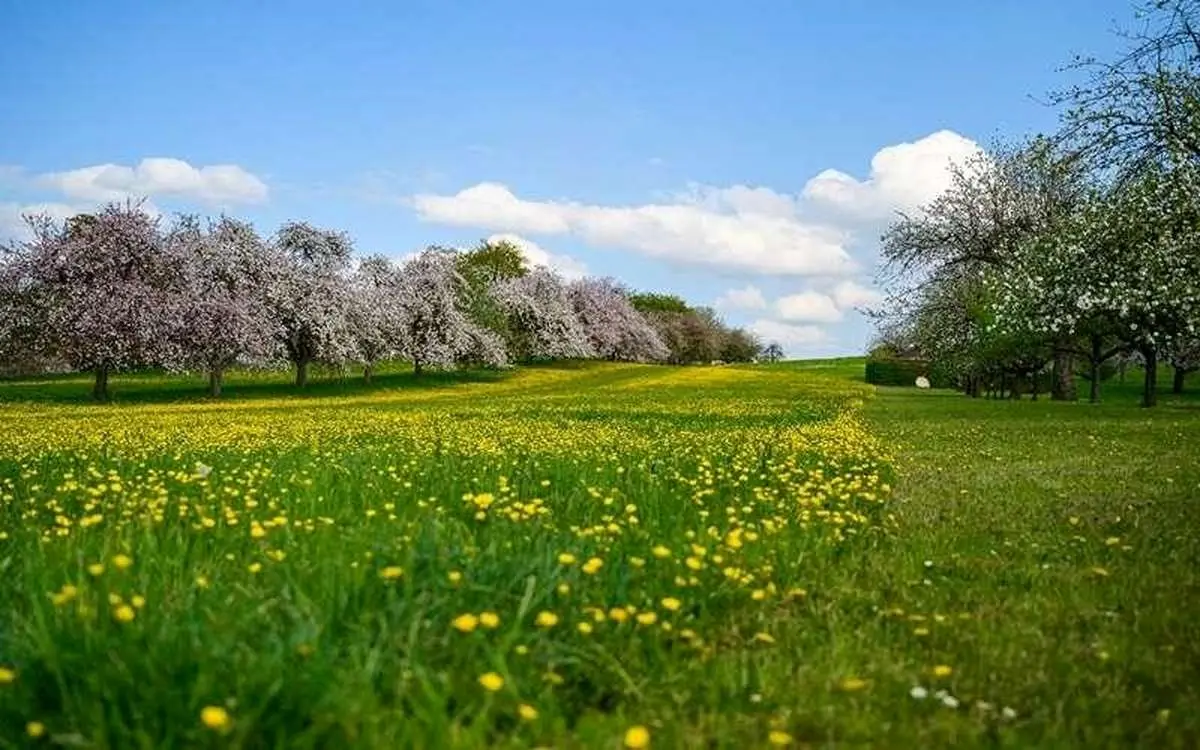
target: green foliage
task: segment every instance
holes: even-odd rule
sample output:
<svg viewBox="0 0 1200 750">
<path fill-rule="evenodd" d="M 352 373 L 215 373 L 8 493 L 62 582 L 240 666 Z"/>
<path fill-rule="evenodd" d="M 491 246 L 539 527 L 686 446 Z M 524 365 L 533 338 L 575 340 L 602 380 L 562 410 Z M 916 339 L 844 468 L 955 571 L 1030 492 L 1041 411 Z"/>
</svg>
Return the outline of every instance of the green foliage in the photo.
<svg viewBox="0 0 1200 750">
<path fill-rule="evenodd" d="M 952 387 L 953 383 L 948 381 L 944 374 L 940 373 L 926 361 L 918 359 L 911 359 L 886 356 L 886 352 L 875 350 L 865 363 L 865 381 L 875 385 L 900 386 L 915 386 L 916 377 L 924 377 L 929 378 L 933 387 L 943 388 Z"/>
<path fill-rule="evenodd" d="M 630 301 L 634 308 L 643 313 L 659 312 L 664 313 L 685 313 L 690 312 L 692 308 L 679 296 L 662 293 L 640 292 L 629 295 Z"/>
</svg>

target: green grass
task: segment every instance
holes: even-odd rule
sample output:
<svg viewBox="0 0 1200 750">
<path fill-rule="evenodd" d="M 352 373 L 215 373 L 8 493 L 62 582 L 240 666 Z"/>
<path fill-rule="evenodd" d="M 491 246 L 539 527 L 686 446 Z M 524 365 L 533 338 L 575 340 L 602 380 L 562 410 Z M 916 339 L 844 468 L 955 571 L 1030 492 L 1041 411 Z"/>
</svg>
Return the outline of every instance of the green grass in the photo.
<svg viewBox="0 0 1200 750">
<path fill-rule="evenodd" d="M 373 386 L 330 379 L 297 399 L 281 374 L 231 376 L 226 401 L 208 401 L 201 380 L 150 374 L 117 379 L 115 405 L 88 405 L 86 377 L 0 384 L 0 664 L 16 673 L 0 690 L 0 747 L 84 743 L 93 747 L 618 747 L 630 726 L 646 726 L 656 747 L 760 747 L 780 731 L 797 747 L 1194 747 L 1200 744 L 1200 554 L 1195 503 L 1200 491 L 1200 398 L 1164 395 L 1158 410 L 1137 409 L 1138 378 L 1107 385 L 1103 404 L 973 400 L 952 393 L 865 387 L 860 358 L 751 367 L 666 368 L 589 364 L 419 379 L 401 370 L 386 371 Z M 497 612 L 499 628 L 457 632 L 455 616 Z M 204 727 L 203 707 L 221 706 L 231 718 L 225 730 Z M 494 694 L 477 681 L 492 670 L 506 679 Z M 635 606 L 623 624 L 593 613 Z M 560 618 L 549 630 L 535 625 L 541 610 Z M 28 737 L 29 721 L 45 724 L 44 736 Z M 537 719 L 521 719 L 520 705 L 536 707 Z M 594 556 L 604 564 L 589 574 L 581 565 Z M 112 564 L 121 553 L 134 561 L 125 571 Z"/>
</svg>

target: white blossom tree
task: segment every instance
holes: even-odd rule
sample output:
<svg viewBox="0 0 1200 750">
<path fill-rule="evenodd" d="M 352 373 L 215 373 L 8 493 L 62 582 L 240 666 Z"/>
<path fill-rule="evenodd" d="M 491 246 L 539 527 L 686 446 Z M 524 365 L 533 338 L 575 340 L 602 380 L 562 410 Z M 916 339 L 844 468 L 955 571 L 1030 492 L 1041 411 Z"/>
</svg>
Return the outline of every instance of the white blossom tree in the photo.
<svg viewBox="0 0 1200 750">
<path fill-rule="evenodd" d="M 593 349 L 600 358 L 611 360 L 645 361 L 666 361 L 671 354 L 652 326 L 633 306 L 626 291 L 611 279 L 584 278 L 572 282 L 569 287 L 571 302 Z"/>
<path fill-rule="evenodd" d="M 181 293 L 178 339 L 182 366 L 200 370 L 208 374 L 210 397 L 220 397 L 225 369 L 239 363 L 260 363 L 272 359 L 278 351 L 279 332 L 268 302 L 268 291 L 275 284 L 279 259 L 248 223 L 224 216 L 204 227 L 196 217 L 182 216 L 166 237 L 168 251 L 177 258 L 184 272 Z"/>
<path fill-rule="evenodd" d="M 594 351 L 572 305 L 567 287 L 555 273 L 547 268 L 538 267 L 524 275 L 498 279 L 492 284 L 491 293 L 500 306 L 505 318 L 508 349 L 511 357 L 518 360 L 584 358 L 594 356 Z"/>
<path fill-rule="evenodd" d="M 475 323 L 460 306 L 460 297 L 463 280 L 456 268 L 457 253 L 448 249 L 432 247 L 406 262 L 401 271 L 399 289 L 400 319 L 402 323 L 401 354 L 413 363 L 414 373 L 418 376 L 428 367 L 450 367 L 464 361 L 492 366 L 503 366 L 507 360 L 502 341 L 496 333 Z"/>
<path fill-rule="evenodd" d="M 26 316 L 22 325 L 28 335 L 31 326 L 37 327 L 35 346 L 58 355 L 76 370 L 94 372 L 93 398 L 109 400 L 109 377 L 113 372 L 133 368 L 177 363 L 179 354 L 171 335 L 181 312 L 178 308 L 183 269 L 165 252 L 158 222 L 137 203 L 110 204 L 93 214 L 80 214 L 58 223 L 45 218 L 29 222 L 34 238 L 19 245 L 11 255 L 7 274 L 18 282 Z M 28 305 L 31 300 L 39 307 L 34 313 Z"/>
<path fill-rule="evenodd" d="M 376 363 L 397 354 L 402 350 L 405 332 L 405 315 L 403 277 L 400 269 L 386 257 L 375 255 L 361 260 L 350 279 L 350 306 L 348 316 L 355 347 L 355 358 L 363 364 L 364 382 L 371 382 Z"/>
<path fill-rule="evenodd" d="M 355 347 L 348 312 L 351 308 L 348 276 L 352 255 L 352 243 L 344 233 L 316 228 L 304 222 L 292 222 L 282 226 L 276 235 L 275 246 L 281 254 L 281 265 L 269 293 L 274 319 L 279 328 L 280 342 L 295 370 L 295 384 L 302 388 L 307 382 L 309 365 L 314 362 L 343 363 L 355 355 Z"/>
</svg>

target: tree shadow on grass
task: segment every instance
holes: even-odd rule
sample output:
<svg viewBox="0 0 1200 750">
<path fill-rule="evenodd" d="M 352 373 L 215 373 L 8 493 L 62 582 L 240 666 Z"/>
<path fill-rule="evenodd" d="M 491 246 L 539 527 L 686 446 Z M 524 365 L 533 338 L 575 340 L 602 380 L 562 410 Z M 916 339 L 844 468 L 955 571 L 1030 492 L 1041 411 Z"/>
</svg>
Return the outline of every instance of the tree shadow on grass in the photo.
<svg viewBox="0 0 1200 750">
<path fill-rule="evenodd" d="M 208 395 L 207 380 L 201 376 L 149 371 L 115 375 L 110 382 L 112 404 L 234 403 L 274 399 L 303 400 L 355 396 L 394 390 L 435 390 L 475 383 L 499 382 L 511 377 L 512 371 L 469 369 L 450 371 L 427 371 L 416 377 L 410 368 L 391 368 L 375 375 L 368 384 L 360 374 L 339 374 L 331 371 L 317 372 L 304 388 L 295 387 L 288 372 L 266 372 L 236 371 L 226 375 L 221 397 L 214 399 Z M 92 378 L 89 374 L 72 373 L 31 378 L 0 380 L 0 404 L 30 403 L 83 405 L 97 403 L 91 399 Z"/>
</svg>

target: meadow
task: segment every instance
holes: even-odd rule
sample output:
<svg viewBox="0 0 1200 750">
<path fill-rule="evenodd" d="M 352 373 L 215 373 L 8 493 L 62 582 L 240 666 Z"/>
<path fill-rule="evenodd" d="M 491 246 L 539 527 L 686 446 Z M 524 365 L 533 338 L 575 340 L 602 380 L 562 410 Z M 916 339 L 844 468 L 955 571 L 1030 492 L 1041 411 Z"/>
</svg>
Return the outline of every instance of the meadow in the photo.
<svg viewBox="0 0 1200 750">
<path fill-rule="evenodd" d="M 204 400 L 200 382 L 151 374 L 118 378 L 113 405 L 86 404 L 86 377 L 0 382 L 0 747 L 911 747 L 1193 747 L 1200 743 L 1200 548 L 1194 509 L 1200 489 L 1200 399 L 1167 397 L 1155 412 L 1136 409 L 1136 386 L 1111 388 L 1103 405 L 970 400 L 952 393 L 873 388 L 861 382 L 861 359 L 759 366 L 677 368 L 596 363 L 414 378 L 404 371 L 382 372 L 371 386 L 328 378 L 298 396 L 276 375 L 232 374 L 222 401 Z"/>
</svg>

